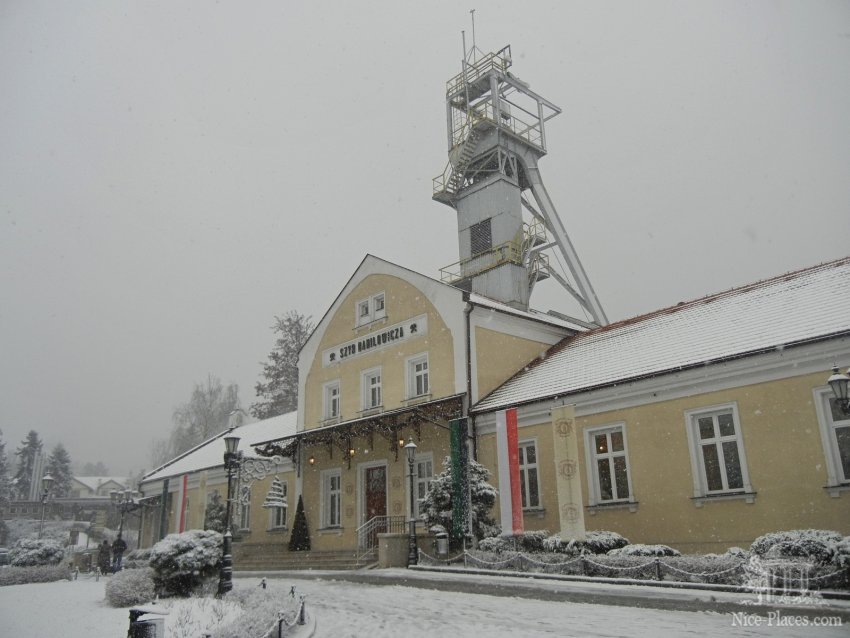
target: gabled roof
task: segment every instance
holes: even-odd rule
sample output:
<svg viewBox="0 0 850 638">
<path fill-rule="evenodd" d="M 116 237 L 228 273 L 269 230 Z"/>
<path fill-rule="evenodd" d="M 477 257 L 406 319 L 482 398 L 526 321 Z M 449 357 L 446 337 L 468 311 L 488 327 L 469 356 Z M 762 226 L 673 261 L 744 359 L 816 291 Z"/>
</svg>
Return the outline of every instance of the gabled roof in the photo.
<svg viewBox="0 0 850 638">
<path fill-rule="evenodd" d="M 141 482 L 144 483 L 222 466 L 225 449 L 223 437 L 228 435 L 228 431 L 224 431 L 179 456 L 144 476 Z M 249 447 L 259 442 L 295 434 L 297 412 L 291 412 L 286 414 L 257 422 L 243 425 L 235 429 L 234 434 L 241 438 L 240 448 L 250 454 Z"/>
<path fill-rule="evenodd" d="M 848 257 L 667 308 L 569 337 L 551 348 L 545 355 L 522 370 L 475 405 L 473 412 L 484 412 L 677 371 L 697 366 L 820 340 L 850 333 L 850 261 Z"/>
<path fill-rule="evenodd" d="M 103 486 L 104 484 L 113 483 L 126 488 L 131 483 L 131 479 L 124 477 L 99 476 L 89 477 L 74 476 L 71 478 L 92 491 L 95 491 Z"/>
</svg>

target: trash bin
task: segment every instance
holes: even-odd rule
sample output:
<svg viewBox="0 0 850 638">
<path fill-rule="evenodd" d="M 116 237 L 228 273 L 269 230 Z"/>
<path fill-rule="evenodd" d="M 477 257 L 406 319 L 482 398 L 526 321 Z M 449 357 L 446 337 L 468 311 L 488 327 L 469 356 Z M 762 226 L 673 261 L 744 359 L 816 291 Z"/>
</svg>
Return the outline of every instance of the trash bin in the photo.
<svg viewBox="0 0 850 638">
<path fill-rule="evenodd" d="M 438 556 L 444 558 L 448 556 L 449 550 L 449 540 L 447 532 L 439 532 L 435 534 L 436 538 L 436 549 Z"/>
<path fill-rule="evenodd" d="M 132 608 L 129 610 L 130 624 L 128 632 L 128 638 L 164 638 L 164 616 L 169 613 L 167 609 L 153 605 L 145 605 Z"/>
</svg>

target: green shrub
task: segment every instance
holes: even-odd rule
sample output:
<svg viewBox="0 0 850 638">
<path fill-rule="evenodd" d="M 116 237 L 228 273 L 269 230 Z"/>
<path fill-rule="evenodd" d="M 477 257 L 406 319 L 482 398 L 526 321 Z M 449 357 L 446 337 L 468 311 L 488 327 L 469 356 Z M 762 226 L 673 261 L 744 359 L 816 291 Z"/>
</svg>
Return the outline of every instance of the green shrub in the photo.
<svg viewBox="0 0 850 638">
<path fill-rule="evenodd" d="M 759 537 L 751 544 L 751 553 L 759 557 L 780 558 L 805 558 L 810 559 L 819 564 L 824 564 L 830 562 L 835 554 L 834 547 L 843 541 L 843 536 L 838 532 L 826 530 L 806 529 L 804 530 L 793 530 L 769 533 Z"/>
<path fill-rule="evenodd" d="M 655 557 L 670 556 L 679 556 L 682 554 L 678 551 L 665 545 L 655 545 L 635 544 L 609 550 L 608 555 L 613 556 L 651 556 Z"/>
<path fill-rule="evenodd" d="M 50 539 L 38 539 L 24 538 L 17 541 L 10 551 L 11 565 L 20 567 L 33 566 L 56 565 L 60 563 L 64 557 L 64 550 L 58 542 Z"/>
<path fill-rule="evenodd" d="M 204 581 L 218 576 L 222 559 L 222 535 L 212 530 L 191 530 L 180 534 L 172 534 L 167 536 L 152 547 L 150 554 L 150 566 L 154 571 L 154 582 L 159 589 L 175 595 L 187 596 L 203 585 Z"/>
<path fill-rule="evenodd" d="M 105 588 L 106 599 L 112 607 L 128 607 L 150 602 L 155 598 L 156 594 L 152 568 L 145 567 L 136 569 L 126 569 L 115 574 L 107 581 Z"/>
<path fill-rule="evenodd" d="M 71 580 L 71 572 L 65 566 L 59 565 L 53 565 L 51 566 L 39 566 L 9 567 L 0 569 L 0 586 L 15 585 L 33 583 L 38 583 L 53 582 L 65 579 Z"/>
</svg>

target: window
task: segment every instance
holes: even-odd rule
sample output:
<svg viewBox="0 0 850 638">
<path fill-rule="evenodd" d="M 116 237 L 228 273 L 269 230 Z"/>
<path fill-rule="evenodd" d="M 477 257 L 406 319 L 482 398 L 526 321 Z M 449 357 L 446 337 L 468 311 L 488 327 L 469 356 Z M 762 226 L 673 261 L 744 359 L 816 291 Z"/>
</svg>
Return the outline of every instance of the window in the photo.
<svg viewBox="0 0 850 638">
<path fill-rule="evenodd" d="M 241 487 L 239 493 L 239 506 L 238 528 L 244 530 L 250 529 L 251 499 L 251 491 L 250 487 Z"/>
<path fill-rule="evenodd" d="M 408 398 L 413 398 L 427 395 L 430 391 L 428 357 L 426 353 L 422 355 L 418 355 L 408 360 L 407 365 L 408 393 Z"/>
<path fill-rule="evenodd" d="M 536 445 L 535 441 L 529 441 L 525 442 L 520 442 L 518 447 L 519 455 L 519 470 L 521 483 L 522 499 L 522 506 L 524 509 L 529 508 L 540 508 L 540 502 Z"/>
<path fill-rule="evenodd" d="M 736 405 L 700 410 L 688 411 L 686 415 L 696 497 L 737 493 L 748 493 L 752 491 L 749 481 L 743 444 Z"/>
<path fill-rule="evenodd" d="M 385 317 L 386 316 L 385 301 L 385 293 L 381 292 L 363 300 L 358 301 L 356 305 L 356 326 L 360 326 Z"/>
<path fill-rule="evenodd" d="M 843 413 L 831 390 L 827 388 L 820 388 L 815 391 L 816 404 L 821 433 L 822 442 L 827 463 L 827 487 L 845 486 L 850 485 L 850 415 Z M 829 492 L 833 496 L 838 496 L 838 492 Z"/>
<path fill-rule="evenodd" d="M 341 471 L 337 469 L 322 471 L 322 498 L 323 502 L 322 515 L 322 525 L 324 528 L 333 527 L 339 527 L 341 524 L 340 511 L 341 513 Z"/>
<path fill-rule="evenodd" d="M 585 431 L 585 443 L 589 459 L 588 467 L 591 475 L 590 491 L 592 504 L 621 501 L 627 501 L 631 499 L 630 479 L 626 446 L 625 429 L 623 425 L 614 425 Z"/>
<path fill-rule="evenodd" d="M 415 506 L 416 510 L 414 516 L 418 518 L 422 516 L 422 512 L 421 505 L 426 496 L 433 477 L 433 464 L 432 455 L 430 454 L 417 455 L 415 461 L 415 483 L 414 488 L 416 496 Z"/>
<path fill-rule="evenodd" d="M 269 507 L 269 515 L 270 519 L 269 524 L 270 529 L 285 528 L 287 519 L 288 507 L 287 497 L 288 489 L 288 482 L 282 481 L 276 477 L 271 486 L 264 507 Z"/>
<path fill-rule="evenodd" d="M 377 408 L 382 406 L 382 380 L 380 368 L 364 371 L 362 378 L 363 398 L 363 409 L 366 410 Z"/>
<path fill-rule="evenodd" d="M 340 384 L 338 380 L 324 384 L 323 418 L 326 420 L 339 418 L 340 414 Z"/>
<path fill-rule="evenodd" d="M 492 247 L 491 220 L 488 218 L 470 227 L 470 243 L 471 255 L 474 256 L 489 251 Z"/>
</svg>

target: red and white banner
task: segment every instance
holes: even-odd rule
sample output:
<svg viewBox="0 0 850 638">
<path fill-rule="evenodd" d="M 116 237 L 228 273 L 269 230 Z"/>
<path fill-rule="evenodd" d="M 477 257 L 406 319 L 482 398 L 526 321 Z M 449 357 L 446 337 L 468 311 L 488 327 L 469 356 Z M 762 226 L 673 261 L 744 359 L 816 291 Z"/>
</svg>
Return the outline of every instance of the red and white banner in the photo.
<svg viewBox="0 0 850 638">
<path fill-rule="evenodd" d="M 179 522 L 178 533 L 183 533 L 186 528 L 186 515 L 188 496 L 187 490 L 188 478 L 188 474 L 184 474 L 182 478 L 178 501 L 179 507 L 179 516 L 178 518 Z"/>
<path fill-rule="evenodd" d="M 522 534 L 524 529 L 522 506 L 522 495 L 519 468 L 519 459 L 517 421 L 517 410 L 513 408 L 496 413 L 496 434 L 502 536 L 508 536 Z"/>
</svg>

